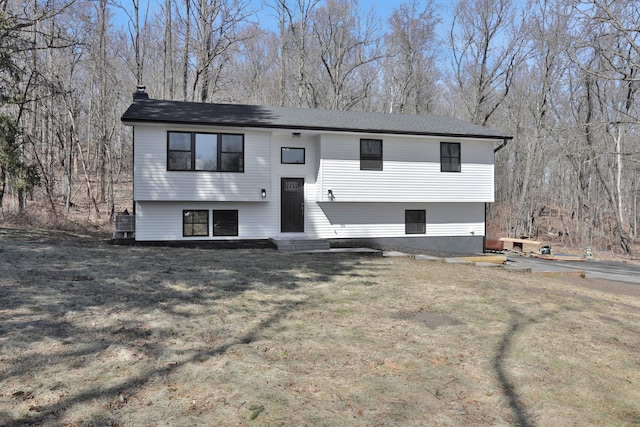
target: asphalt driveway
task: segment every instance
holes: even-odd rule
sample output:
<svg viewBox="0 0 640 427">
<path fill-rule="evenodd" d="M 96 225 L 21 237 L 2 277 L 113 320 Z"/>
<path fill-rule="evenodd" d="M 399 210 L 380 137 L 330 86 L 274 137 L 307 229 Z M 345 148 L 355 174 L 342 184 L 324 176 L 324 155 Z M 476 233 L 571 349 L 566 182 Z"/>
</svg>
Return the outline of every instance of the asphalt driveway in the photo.
<svg viewBox="0 0 640 427">
<path fill-rule="evenodd" d="M 631 263 L 608 261 L 593 260 L 583 261 L 555 261 L 509 254 L 508 256 L 507 265 L 531 268 L 533 272 L 551 272 L 574 271 L 584 271 L 587 278 L 593 278 L 616 281 L 631 283 L 640 285 L 640 265 Z"/>
</svg>

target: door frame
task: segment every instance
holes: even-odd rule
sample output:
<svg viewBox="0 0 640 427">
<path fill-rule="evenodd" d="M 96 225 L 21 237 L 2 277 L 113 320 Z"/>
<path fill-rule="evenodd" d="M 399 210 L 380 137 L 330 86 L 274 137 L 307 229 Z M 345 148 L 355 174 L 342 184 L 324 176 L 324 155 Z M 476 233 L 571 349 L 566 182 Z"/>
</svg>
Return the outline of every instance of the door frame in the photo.
<svg viewBox="0 0 640 427">
<path fill-rule="evenodd" d="M 303 177 L 280 177 L 280 233 L 305 233 L 305 209 L 306 193 L 305 189 L 306 179 Z M 297 180 L 302 182 L 302 187 L 298 194 L 300 194 L 302 199 L 301 202 L 302 205 L 300 210 L 296 212 L 299 212 L 298 218 L 300 223 L 300 229 L 290 230 L 284 231 L 285 227 L 285 219 L 291 218 L 285 214 L 284 191 L 284 184 L 286 180 Z M 291 215 L 295 215 L 294 211 Z"/>
</svg>

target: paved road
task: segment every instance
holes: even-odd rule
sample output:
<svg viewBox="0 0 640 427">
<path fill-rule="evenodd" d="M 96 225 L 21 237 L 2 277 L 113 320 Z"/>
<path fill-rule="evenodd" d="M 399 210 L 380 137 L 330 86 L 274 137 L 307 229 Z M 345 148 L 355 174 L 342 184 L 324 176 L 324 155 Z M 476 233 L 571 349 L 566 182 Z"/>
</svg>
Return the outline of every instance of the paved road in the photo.
<svg viewBox="0 0 640 427">
<path fill-rule="evenodd" d="M 587 278 L 597 278 L 632 283 L 640 285 L 640 265 L 628 263 L 607 261 L 592 260 L 586 261 L 553 261 L 515 255 L 508 255 L 508 265 L 518 266 L 531 268 L 533 272 L 544 272 L 548 271 L 552 272 L 565 271 L 584 271 Z"/>
</svg>

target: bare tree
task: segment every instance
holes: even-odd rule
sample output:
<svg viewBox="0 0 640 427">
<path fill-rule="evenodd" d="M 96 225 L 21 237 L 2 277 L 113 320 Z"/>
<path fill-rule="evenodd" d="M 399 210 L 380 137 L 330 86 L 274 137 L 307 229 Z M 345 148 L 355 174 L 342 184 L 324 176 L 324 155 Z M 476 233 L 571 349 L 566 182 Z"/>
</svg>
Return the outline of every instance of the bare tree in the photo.
<svg viewBox="0 0 640 427">
<path fill-rule="evenodd" d="M 284 106 L 286 102 L 287 72 L 287 60 L 288 52 L 287 43 L 289 38 L 288 35 L 288 27 L 293 18 L 292 17 L 292 12 L 286 0 L 272 0 L 267 2 L 268 7 L 272 8 L 275 12 L 279 28 L 279 48 L 277 60 L 278 68 L 279 98 L 278 105 Z"/>
<path fill-rule="evenodd" d="M 256 24 L 241 30 L 240 35 L 242 41 L 236 44 L 229 52 L 225 76 L 225 84 L 218 90 L 217 99 L 227 102 L 243 103 L 265 105 L 280 105 L 286 97 L 282 92 L 282 86 L 279 56 L 280 43 L 277 34 L 261 29 Z"/>
<path fill-rule="evenodd" d="M 363 21 L 358 14 L 357 3 L 353 0 L 328 0 L 325 5 L 317 9 L 314 15 L 314 26 L 313 30 L 319 62 L 320 69 L 309 84 L 312 91 L 312 106 L 333 109 L 351 109 L 370 96 L 373 86 L 376 81 L 379 62 L 383 57 L 380 47 L 381 38 L 379 34 L 379 26 L 372 13 Z"/>
<path fill-rule="evenodd" d="M 640 16 L 640 10 L 635 3 L 593 0 L 576 9 L 582 34 L 574 45 L 573 61 L 585 76 L 586 88 L 589 105 L 589 113 L 585 120 L 585 138 L 590 151 L 594 178 L 598 180 L 608 208 L 615 219 L 613 230 L 620 248 L 630 253 L 630 221 L 625 218 L 633 210 L 626 207 L 627 201 L 634 201 L 632 180 L 624 180 L 625 170 L 638 174 L 634 162 L 638 161 L 638 142 L 631 131 L 640 121 L 640 111 L 637 106 L 637 98 L 640 87 L 640 32 L 636 26 Z"/>
<path fill-rule="evenodd" d="M 140 85 L 143 83 L 144 60 L 143 49 L 141 43 L 140 11 L 140 0 L 132 0 L 133 16 L 129 18 L 133 26 L 133 30 L 130 29 L 130 34 L 135 55 L 135 65 L 134 72 L 137 84 Z M 146 23 L 146 16 L 144 20 Z"/>
<path fill-rule="evenodd" d="M 48 135 L 46 127 L 41 125 L 47 121 L 42 119 L 40 100 L 46 97 L 47 81 L 42 69 L 44 61 L 38 54 L 42 51 L 47 52 L 64 47 L 73 42 L 68 40 L 67 34 L 55 22 L 55 18 L 74 5 L 74 1 L 59 5 L 51 3 L 41 4 L 35 2 L 11 5 L 6 1 L 1 4 L 0 23 L 0 75 L 1 83 L 0 104 L 2 108 L 0 138 L 0 206 L 1 208 L 7 186 L 17 192 L 18 208 L 21 213 L 25 209 L 27 194 L 30 198 L 33 191 L 41 182 L 41 173 L 45 171 L 41 166 L 35 152 L 28 150 L 29 143 L 33 146 L 34 134 L 40 142 Z M 45 143 L 43 151 L 50 158 L 51 152 Z M 46 176 L 47 189 L 51 190 L 51 181 Z M 51 205 L 53 214 L 56 210 Z"/>
<path fill-rule="evenodd" d="M 516 128 L 518 145 L 514 150 L 514 155 L 521 160 L 516 166 L 518 173 L 512 176 L 509 182 L 514 188 L 513 194 L 517 196 L 512 201 L 516 207 L 516 215 L 514 229 L 515 234 L 537 235 L 538 230 L 534 228 L 535 216 L 531 214 L 545 205 L 545 197 L 551 190 L 541 177 L 554 172 L 547 168 L 550 164 L 549 156 L 553 151 L 554 127 L 556 127 L 554 103 L 561 100 L 557 95 L 560 90 L 567 67 L 568 60 L 565 52 L 568 34 L 569 17 L 559 2 L 547 0 L 538 0 L 529 3 L 530 13 L 526 28 L 531 49 L 529 60 L 520 66 L 520 71 L 515 73 L 513 98 L 508 107 L 513 111 L 522 111 Z"/>
<path fill-rule="evenodd" d="M 163 96 L 168 99 L 174 99 L 174 86 L 175 82 L 174 67 L 174 40 L 173 42 L 172 0 L 166 0 L 164 9 L 165 19 L 164 23 L 165 27 L 163 42 Z"/>
<path fill-rule="evenodd" d="M 223 59 L 229 48 L 240 41 L 239 34 L 239 26 L 246 20 L 248 13 L 248 4 L 243 0 L 198 0 L 192 2 L 190 8 L 192 16 L 187 16 L 187 19 L 192 19 L 196 30 L 196 38 L 192 40 L 196 62 L 195 66 L 192 96 L 194 100 L 206 102 L 217 88 L 215 82 L 225 64 Z"/>
<path fill-rule="evenodd" d="M 182 51 L 182 100 L 187 102 L 188 94 L 188 87 L 189 65 L 191 50 L 191 0 L 185 0 L 185 16 L 183 20 L 185 31 L 183 38 Z"/>
<path fill-rule="evenodd" d="M 509 94 L 517 67 L 524 60 L 525 32 L 520 28 L 525 19 L 518 19 L 514 3 L 509 0 L 459 0 L 456 5 L 449 34 L 449 42 L 454 80 L 454 88 L 466 110 L 467 118 L 478 124 L 485 125 Z"/>
<path fill-rule="evenodd" d="M 298 0 L 296 4 L 296 12 L 292 16 L 291 28 L 292 38 L 292 43 L 295 48 L 295 58 L 291 58 L 296 65 L 295 73 L 296 91 L 294 106 L 302 107 L 305 103 L 309 105 L 310 71 L 308 68 L 308 61 L 307 56 L 309 52 L 309 40 L 313 26 L 313 16 L 319 4 L 319 0 Z"/>
<path fill-rule="evenodd" d="M 437 62 L 437 41 L 435 29 L 440 20 L 436 13 L 436 7 L 434 2 L 430 1 L 421 8 L 416 0 L 399 5 L 394 11 L 389 19 L 390 33 L 386 35 L 387 57 L 385 65 L 385 89 L 388 94 L 389 112 L 410 113 L 423 113 L 433 111 L 435 100 L 437 83 L 440 77 Z"/>
</svg>

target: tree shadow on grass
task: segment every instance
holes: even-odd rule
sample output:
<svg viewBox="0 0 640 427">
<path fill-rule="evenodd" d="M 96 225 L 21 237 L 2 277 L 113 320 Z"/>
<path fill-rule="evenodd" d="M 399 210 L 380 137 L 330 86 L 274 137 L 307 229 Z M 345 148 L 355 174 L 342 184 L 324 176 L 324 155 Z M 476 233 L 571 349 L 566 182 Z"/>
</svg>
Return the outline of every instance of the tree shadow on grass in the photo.
<svg viewBox="0 0 640 427">
<path fill-rule="evenodd" d="M 277 311 L 242 336 L 235 338 L 224 344 L 210 349 L 199 351 L 183 361 L 166 365 L 155 369 L 149 370 L 142 375 L 135 376 L 110 387 L 88 389 L 66 397 L 58 403 L 38 408 L 38 414 L 30 417 L 13 420 L 2 425 L 6 427 L 17 427 L 31 425 L 35 426 L 58 419 L 60 414 L 77 404 L 107 397 L 112 397 L 116 403 L 119 396 L 134 394 L 137 389 L 144 386 L 158 376 L 166 376 L 186 365 L 224 354 L 233 347 L 248 344 L 259 339 L 262 331 L 268 329 L 288 313 L 305 303 L 304 300 L 282 304 Z M 105 425 L 120 425 L 117 421 L 113 420 Z"/>
<path fill-rule="evenodd" d="M 85 365 L 93 363 L 103 370 L 110 368 L 103 363 L 108 353 L 123 350 L 144 355 L 149 360 L 140 372 L 117 381 L 115 376 L 104 383 L 82 381 L 67 389 L 57 402 L 40 403 L 19 419 L 8 419 L 10 413 L 0 412 L 0 424 L 9 426 L 38 425 L 67 421 L 67 413 L 78 405 L 101 400 L 118 402 L 119 395 L 132 395 L 156 378 L 168 375 L 186 365 L 227 353 L 232 347 L 245 345 L 260 339 L 266 331 L 290 313 L 314 302 L 310 298 L 308 284 L 328 282 L 342 275 L 351 276 L 360 263 L 357 255 L 332 255 L 312 256 L 285 254 L 267 250 L 220 251 L 192 249 L 119 247 L 80 238 L 69 238 L 59 245 L 51 237 L 27 235 L 24 239 L 18 234 L 0 233 L 0 256 L 4 262 L 0 267 L 0 368 L 2 372 L 0 403 L 12 403 L 12 396 L 38 389 L 28 380 L 38 373 L 41 390 L 49 391 L 65 383 L 64 378 L 51 378 L 51 372 L 41 372 L 56 364 L 54 372 L 81 371 Z M 189 337 L 187 350 L 172 346 L 176 331 L 165 323 L 153 328 L 149 326 L 149 317 L 161 323 L 166 319 L 197 323 L 213 320 L 212 311 L 240 323 L 234 326 L 206 325 Z M 99 411 L 112 422 L 118 414 L 108 407 Z M 217 336 L 208 343 L 206 334 L 215 329 Z M 246 298 L 253 299 L 254 305 L 243 305 Z M 170 361 L 162 357 L 167 355 L 179 355 Z M 9 380 L 12 388 L 6 389 Z"/>
<path fill-rule="evenodd" d="M 514 384 L 507 371 L 506 362 L 514 339 L 517 335 L 530 321 L 525 322 L 523 315 L 515 310 L 510 310 L 514 318 L 510 327 L 503 336 L 498 346 L 496 354 L 492 362 L 502 389 L 503 394 L 507 399 L 511 410 L 515 418 L 515 425 L 522 427 L 534 427 L 535 425 L 527 411 L 527 409 L 517 392 L 516 384 Z"/>
</svg>

